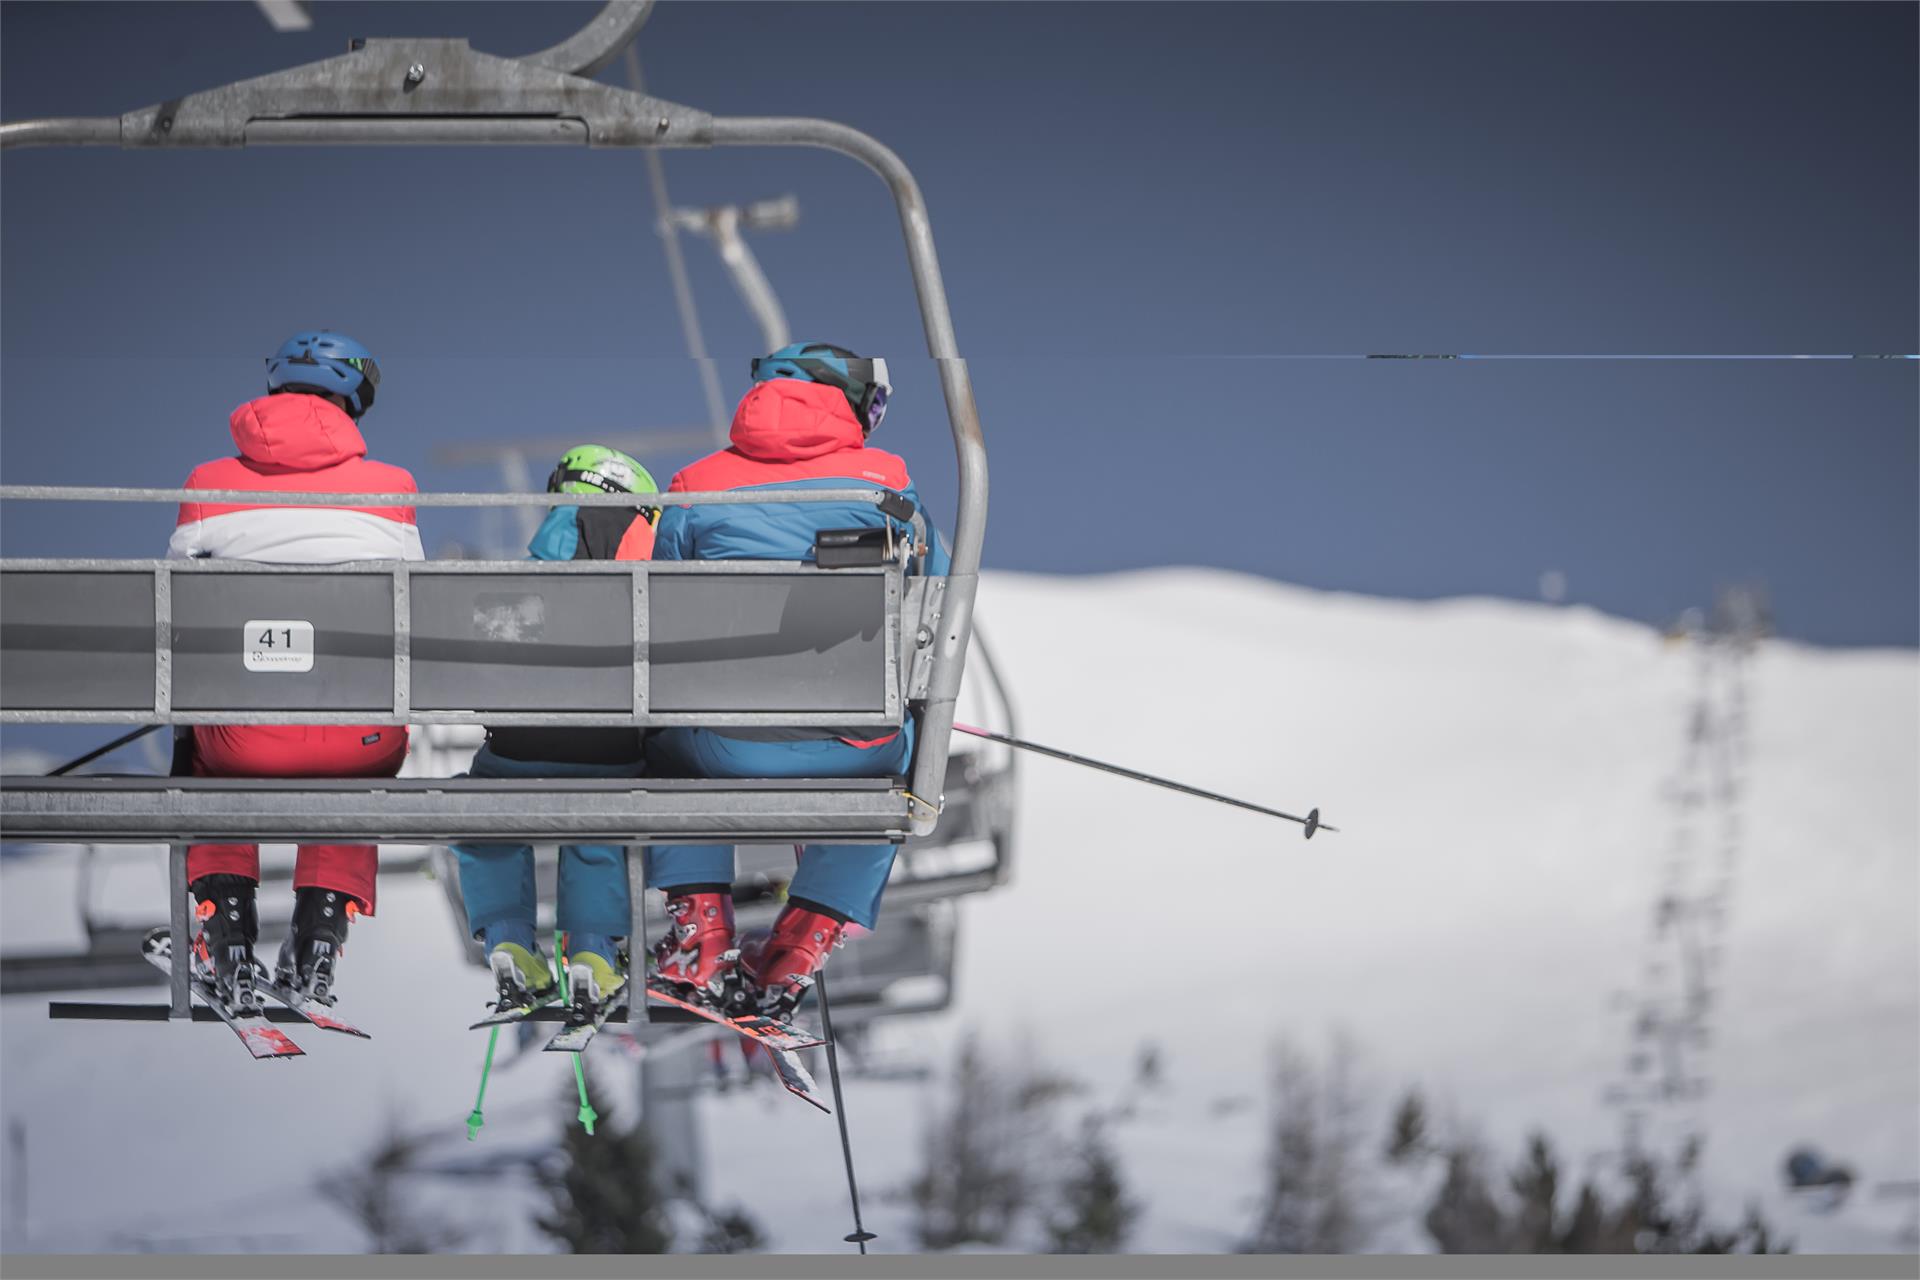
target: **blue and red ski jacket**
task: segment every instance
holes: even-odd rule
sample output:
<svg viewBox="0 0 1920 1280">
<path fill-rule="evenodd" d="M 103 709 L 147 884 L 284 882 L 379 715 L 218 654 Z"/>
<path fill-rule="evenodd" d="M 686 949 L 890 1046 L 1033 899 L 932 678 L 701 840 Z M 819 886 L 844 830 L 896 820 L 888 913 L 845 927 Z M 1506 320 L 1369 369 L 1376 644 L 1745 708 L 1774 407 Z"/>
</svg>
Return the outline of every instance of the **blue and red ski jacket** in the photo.
<svg viewBox="0 0 1920 1280">
<path fill-rule="evenodd" d="M 768 490 L 769 501 L 735 505 L 666 506 L 656 532 L 654 560 L 739 559 L 812 560 L 815 536 L 820 530 L 893 525 L 899 533 L 907 530 L 869 503 L 783 503 L 775 496 L 783 489 L 889 488 L 907 497 L 923 514 L 929 533 L 928 573 L 946 574 L 950 557 L 910 478 L 904 460 L 889 452 L 868 447 L 846 397 L 837 387 L 782 377 L 757 383 L 740 402 L 730 431 L 731 446 L 692 463 L 674 476 L 667 493 L 751 489 Z"/>
</svg>

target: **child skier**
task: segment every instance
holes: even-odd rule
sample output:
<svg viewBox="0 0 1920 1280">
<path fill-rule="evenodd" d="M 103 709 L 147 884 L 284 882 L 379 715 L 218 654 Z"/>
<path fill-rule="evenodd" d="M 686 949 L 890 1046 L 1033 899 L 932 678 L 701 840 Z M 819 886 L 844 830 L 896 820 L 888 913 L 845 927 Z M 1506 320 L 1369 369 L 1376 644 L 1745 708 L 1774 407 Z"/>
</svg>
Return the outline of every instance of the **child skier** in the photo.
<svg viewBox="0 0 1920 1280">
<path fill-rule="evenodd" d="M 519 1005 L 551 997 L 555 980 L 535 937 L 536 893 L 531 846 L 524 844 L 465 844 L 454 846 L 470 933 L 483 939 L 502 1004 Z M 630 903 L 624 848 L 609 845 L 570 845 L 560 848 L 556 925 L 568 936 L 569 981 L 574 1000 L 600 1003 L 625 984 L 617 940 L 629 933 Z M 472 762 L 468 776 L 479 778 L 634 777 L 644 772 L 640 733 L 635 728 L 489 727 L 487 740 Z M 529 555 L 536 560 L 647 559 L 652 556 L 658 508 L 563 505 L 553 507 L 529 543 Z M 548 479 L 547 491 L 561 494 L 656 493 L 656 482 L 639 462 L 618 450 L 591 444 L 568 449 Z"/>
<path fill-rule="evenodd" d="M 407 470 L 370 460 L 357 422 L 373 403 L 381 374 L 369 350 L 345 334 L 308 330 L 289 339 L 267 362 L 267 395 L 236 407 L 229 425 L 240 455 L 204 463 L 191 471 L 184 488 L 351 493 L 417 491 Z M 299 564 L 424 558 L 412 507 L 342 508 L 185 502 L 167 551 L 171 558 L 215 558 Z M 193 775 L 219 777 L 387 777 L 397 773 L 407 750 L 407 729 L 398 725 L 298 726 L 207 725 L 194 727 L 183 741 Z M 292 932 L 281 951 L 274 980 L 300 994 L 324 999 L 333 984 L 351 919 L 375 911 L 376 846 L 359 844 L 302 844 L 297 854 Z M 229 1004 L 244 1011 L 259 1004 L 253 948 L 257 938 L 258 845 L 201 843 L 188 848 L 187 873 L 201 926 L 193 945 L 195 975 L 211 982 Z"/>
<path fill-rule="evenodd" d="M 769 936 L 739 948 L 734 935 L 732 846 L 656 844 L 647 853 L 648 883 L 666 891 L 670 930 L 651 952 L 658 977 L 705 1001 L 785 1018 L 793 1011 L 849 925 L 872 929 L 895 852 L 894 845 L 809 845 L 802 848 L 786 903 Z M 692 464 L 673 477 L 669 492 L 737 489 L 866 488 L 894 490 L 922 508 L 902 459 L 864 443 L 886 410 L 890 390 L 885 363 L 825 343 L 796 343 L 752 362 L 753 386 L 737 407 L 729 447 Z M 912 759 L 913 725 L 886 732 L 785 729 L 761 733 L 670 727 L 652 733 L 647 751 L 655 773 L 714 777 L 865 777 L 903 774 Z M 886 524 L 890 519 L 871 504 L 778 503 L 666 508 L 658 530 L 655 559 L 811 559 L 819 530 Z M 927 571 L 945 574 L 948 559 L 935 534 Z"/>
</svg>

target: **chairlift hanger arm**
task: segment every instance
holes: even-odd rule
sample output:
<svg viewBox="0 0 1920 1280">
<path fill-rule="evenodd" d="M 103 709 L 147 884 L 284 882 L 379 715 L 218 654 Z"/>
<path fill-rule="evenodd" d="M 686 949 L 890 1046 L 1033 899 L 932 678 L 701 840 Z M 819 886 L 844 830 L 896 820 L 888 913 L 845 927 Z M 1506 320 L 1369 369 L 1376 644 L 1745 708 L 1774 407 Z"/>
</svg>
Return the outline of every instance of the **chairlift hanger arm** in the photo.
<svg viewBox="0 0 1920 1280">
<path fill-rule="evenodd" d="M 586 26 L 566 40 L 547 49 L 523 56 L 521 60 L 590 79 L 610 64 L 635 38 L 650 15 L 654 0 L 608 0 L 600 12 Z"/>
<path fill-rule="evenodd" d="M 0 145 L 116 145 L 123 148 L 285 145 L 584 145 L 588 146 L 705 145 L 708 113 L 576 75 L 535 59 L 558 55 L 564 44 L 531 59 L 500 57 L 473 50 L 464 39 L 367 39 L 345 54 L 192 94 L 110 118 L 27 121 L 0 125 Z"/>
</svg>

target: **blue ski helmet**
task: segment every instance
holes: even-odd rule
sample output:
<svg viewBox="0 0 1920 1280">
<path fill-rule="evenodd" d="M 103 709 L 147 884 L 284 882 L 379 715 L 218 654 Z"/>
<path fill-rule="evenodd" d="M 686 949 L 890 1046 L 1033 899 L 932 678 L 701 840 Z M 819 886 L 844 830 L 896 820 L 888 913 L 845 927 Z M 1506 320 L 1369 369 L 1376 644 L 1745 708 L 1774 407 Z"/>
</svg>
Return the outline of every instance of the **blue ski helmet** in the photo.
<svg viewBox="0 0 1920 1280">
<path fill-rule="evenodd" d="M 793 343 L 751 363 L 751 371 L 754 382 L 778 378 L 792 378 L 834 386 L 844 392 L 865 435 L 870 433 L 883 419 L 891 391 L 885 359 L 859 357 L 850 350 L 822 342 Z"/>
<path fill-rule="evenodd" d="M 357 419 L 372 406 L 380 379 L 379 366 L 367 348 L 347 335 L 322 330 L 301 332 L 288 339 L 267 362 L 269 393 L 300 392 L 337 398 L 350 416 Z"/>
</svg>

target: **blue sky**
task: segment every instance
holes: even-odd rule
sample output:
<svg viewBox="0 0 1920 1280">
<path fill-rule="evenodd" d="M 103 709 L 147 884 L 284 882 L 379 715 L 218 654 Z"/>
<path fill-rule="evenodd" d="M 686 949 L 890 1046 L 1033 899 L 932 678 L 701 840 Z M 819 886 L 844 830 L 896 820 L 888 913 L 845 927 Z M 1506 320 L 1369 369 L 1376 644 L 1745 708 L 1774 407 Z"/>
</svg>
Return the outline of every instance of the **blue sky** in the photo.
<svg viewBox="0 0 1920 1280">
<path fill-rule="evenodd" d="M 640 38 L 651 91 L 715 113 L 825 115 L 870 130 L 905 156 L 927 192 L 963 351 L 971 357 L 993 468 L 987 566 L 1068 573 L 1165 564 L 1216 565 L 1325 588 L 1420 598 L 1477 593 L 1533 598 L 1545 570 L 1564 572 L 1570 600 L 1658 623 L 1736 579 L 1767 583 L 1782 634 L 1839 645 L 1920 644 L 1920 370 L 1913 361 L 1694 360 L 1360 361 L 1330 358 L 1372 352 L 1697 356 L 1915 352 L 1915 9 L 1897 5 L 701 5 L 667 2 Z M 292 330 L 324 324 L 356 335 L 379 352 L 387 378 L 366 429 L 376 455 L 412 467 L 424 488 L 498 487 L 491 469 L 436 464 L 436 445 L 698 424 L 705 409 L 676 321 L 640 158 L 616 151 L 264 149 L 226 153 L 25 150 L 0 159 L 0 470 L 9 481 L 175 485 L 196 461 L 228 451 L 226 413 L 259 390 L 262 357 Z M 275 34 L 251 4 L 0 5 L 0 115 L 105 115 L 342 51 L 351 35 L 460 34 L 489 53 L 524 53 L 562 39 L 594 4 L 317 4 L 312 32 Z M 900 389 L 878 442 L 905 453 L 938 519 L 952 520 L 953 465 L 890 203 L 870 173 L 827 152 L 667 152 L 678 205 L 798 196 L 800 227 L 756 242 L 797 330 L 890 357 Z M 7 555 L 158 553 L 171 511 L 10 505 L 0 522 Z M 689 244 L 689 266 L 730 403 L 743 389 L 757 334 L 708 248 Z M 476 536 L 475 517 L 434 511 L 422 519 L 429 545 Z M 663 478 L 688 457 L 671 451 L 646 459 Z"/>
</svg>

